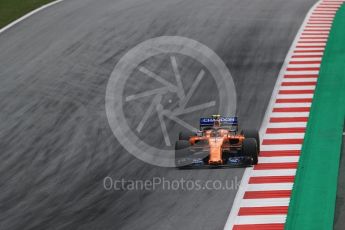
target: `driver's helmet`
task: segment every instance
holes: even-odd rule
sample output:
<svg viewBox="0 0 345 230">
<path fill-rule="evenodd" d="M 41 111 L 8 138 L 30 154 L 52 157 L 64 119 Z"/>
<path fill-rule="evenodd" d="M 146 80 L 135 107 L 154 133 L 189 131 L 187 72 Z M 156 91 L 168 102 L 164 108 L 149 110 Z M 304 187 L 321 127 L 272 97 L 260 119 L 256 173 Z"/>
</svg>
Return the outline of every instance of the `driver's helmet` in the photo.
<svg viewBox="0 0 345 230">
<path fill-rule="evenodd" d="M 233 125 L 231 126 L 230 126 L 229 130 L 232 132 L 236 132 L 238 129 L 237 125 Z"/>
<path fill-rule="evenodd" d="M 214 127 L 219 128 L 217 127 L 221 127 L 221 121 L 220 120 L 221 116 L 219 115 L 212 115 L 212 117 L 214 120 Z"/>
<path fill-rule="evenodd" d="M 215 120 L 214 123 L 214 127 L 218 128 L 222 126 L 221 125 L 220 120 Z"/>
</svg>

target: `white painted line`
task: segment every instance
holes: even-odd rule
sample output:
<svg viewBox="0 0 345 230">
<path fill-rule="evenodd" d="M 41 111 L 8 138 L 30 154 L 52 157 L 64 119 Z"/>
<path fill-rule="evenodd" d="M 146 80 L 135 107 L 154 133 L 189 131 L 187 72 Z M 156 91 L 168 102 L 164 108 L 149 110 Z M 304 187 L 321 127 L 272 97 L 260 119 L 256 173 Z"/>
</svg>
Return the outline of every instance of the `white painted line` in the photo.
<svg viewBox="0 0 345 230">
<path fill-rule="evenodd" d="M 289 63 L 288 68 L 319 68 L 320 66 L 320 64 L 290 64 Z"/>
<path fill-rule="evenodd" d="M 331 10 L 329 11 L 337 10 L 337 8 L 332 8 L 334 7 L 331 8 L 327 6 L 322 6 L 322 4 L 321 4 L 314 10 L 321 10 L 319 9 L 324 10 Z"/>
<path fill-rule="evenodd" d="M 291 139 L 296 138 L 301 139 L 301 138 L 303 139 L 305 134 L 303 133 L 285 133 L 281 134 L 265 134 L 265 139 Z"/>
<path fill-rule="evenodd" d="M 331 4 L 323 4 L 319 6 L 322 7 L 335 7 L 339 8 L 341 4 L 333 4 L 335 5 Z"/>
<path fill-rule="evenodd" d="M 267 184 L 248 184 L 247 191 L 268 191 L 285 190 L 292 190 L 293 184 L 294 183 L 271 183 Z"/>
<path fill-rule="evenodd" d="M 306 29 L 321 29 L 319 30 L 325 29 L 330 30 L 332 27 L 329 25 L 308 25 L 310 26 L 306 26 Z"/>
<path fill-rule="evenodd" d="M 299 40 L 298 46 L 295 48 L 299 49 L 300 46 L 314 47 L 318 47 L 322 48 L 326 46 L 326 44 L 325 43 L 321 41 L 322 42 L 318 42 L 314 40 L 308 42 L 304 40 L 304 41 Z"/>
<path fill-rule="evenodd" d="M 321 10 L 316 9 L 311 16 L 312 17 L 316 17 L 329 16 L 333 16 L 333 17 L 335 16 L 335 12 L 319 11 Z"/>
<path fill-rule="evenodd" d="M 323 52 L 317 52 L 319 51 L 315 52 L 306 51 L 304 52 L 294 52 L 294 55 L 313 55 L 311 56 L 319 55 L 323 55 Z"/>
<path fill-rule="evenodd" d="M 311 107 L 311 103 L 276 103 L 274 106 L 274 108 L 284 108 L 299 107 Z"/>
<path fill-rule="evenodd" d="M 329 6 L 323 6 L 322 2 L 316 9 L 316 10 L 319 9 L 323 9 L 332 10 L 336 8 L 331 7 L 333 8 L 329 8 Z"/>
<path fill-rule="evenodd" d="M 328 7 L 337 8 L 339 9 L 342 3 L 339 3 L 332 2 L 328 3 L 320 5 L 320 6 L 324 7 Z"/>
<path fill-rule="evenodd" d="M 332 27 L 329 25 L 318 25 L 320 26 L 314 25 L 310 25 L 306 26 L 306 29 L 322 30 L 327 29 L 325 30 L 330 30 Z"/>
<path fill-rule="evenodd" d="M 310 19 L 311 20 L 313 20 L 318 21 L 316 20 L 325 21 L 333 21 L 335 16 L 332 14 L 317 14 L 313 15 Z"/>
<path fill-rule="evenodd" d="M 323 55 L 323 51 L 321 47 L 317 48 L 316 48 L 305 50 L 301 50 L 306 48 L 296 48 L 294 51 L 294 55 L 319 55 Z"/>
<path fill-rule="evenodd" d="M 311 16 L 311 18 L 317 18 L 326 16 L 333 17 L 335 16 L 335 12 L 318 11 L 317 11 L 317 9 Z"/>
<path fill-rule="evenodd" d="M 334 16 L 323 15 L 320 15 L 316 16 L 310 19 L 314 20 L 327 21 L 325 20 L 329 21 L 333 21 L 334 20 Z"/>
<path fill-rule="evenodd" d="M 303 98 L 313 98 L 313 94 L 278 94 L 277 99 L 285 99 L 298 98 L 302 99 Z"/>
<path fill-rule="evenodd" d="M 284 82 L 317 82 L 318 77 L 317 79 L 317 77 L 314 77 L 310 78 L 286 78 L 285 77 Z M 298 98 L 299 98 L 299 96 L 295 97 Z"/>
<path fill-rule="evenodd" d="M 296 48 L 295 51 L 297 51 L 302 52 L 302 51 L 306 52 L 310 52 L 310 51 L 314 52 L 315 51 L 322 52 L 326 49 L 324 48 L 315 48 L 311 47 L 309 48 L 303 47 L 305 48 Z"/>
<path fill-rule="evenodd" d="M 330 28 L 332 27 L 332 23 L 321 23 L 309 22 L 307 25 L 307 27 L 318 27 L 316 26 L 321 27 L 325 27 Z"/>
<path fill-rule="evenodd" d="M 323 52 L 325 48 L 325 46 L 314 45 L 313 43 L 301 43 L 297 46 L 299 47 L 296 47 L 295 52 L 303 52 L 301 51 L 310 52 Z"/>
<path fill-rule="evenodd" d="M 320 7 L 316 10 L 321 13 L 323 12 L 328 13 L 336 13 L 337 9 L 328 8 L 324 7 Z"/>
<path fill-rule="evenodd" d="M 325 34 L 329 34 L 329 32 L 325 31 L 304 31 L 304 34 L 306 35 L 319 34 L 317 35 L 321 34 L 319 35 Z"/>
<path fill-rule="evenodd" d="M 316 8 L 312 15 L 315 14 L 322 14 L 320 15 L 325 14 L 330 14 L 326 11 L 333 11 L 329 13 L 335 15 L 336 11 L 332 10 L 322 11 L 320 9 Z"/>
<path fill-rule="evenodd" d="M 243 199 L 241 203 L 241 207 L 269 207 L 284 206 L 288 206 L 290 201 L 290 198 L 267 198 L 265 199 Z"/>
<path fill-rule="evenodd" d="M 0 34 L 14 26 L 20 22 L 41 11 L 47 8 L 64 1 L 65 0 L 59 0 L 52 2 L 42 6 L 30 12 L 18 19 L 12 22 L 6 26 L 1 29 L 0 30 Z"/>
<path fill-rule="evenodd" d="M 287 117 L 307 117 L 309 116 L 309 112 L 274 112 L 273 111 L 271 119 L 272 118 Z M 283 104 L 285 103 L 280 103 Z M 279 104 L 278 102 L 277 104 Z"/>
<path fill-rule="evenodd" d="M 232 224 L 231 228 L 224 227 L 226 228 L 223 229 L 228 230 L 232 230 L 233 226 L 234 225 L 253 224 L 257 224 L 276 223 L 285 223 L 286 219 L 286 215 L 257 215 L 253 216 L 238 216 L 234 224 Z"/>
<path fill-rule="evenodd" d="M 311 19 L 317 19 L 325 17 L 334 18 L 335 14 L 332 12 L 314 12 L 312 16 L 311 14 Z"/>
<path fill-rule="evenodd" d="M 334 20 L 326 20 L 328 19 L 323 20 L 315 18 L 312 18 L 309 20 L 307 25 L 310 26 L 308 25 L 313 25 L 318 24 L 326 26 L 330 26 L 332 25 L 332 21 Z"/>
<path fill-rule="evenodd" d="M 316 42 L 322 42 L 328 39 L 318 38 L 320 39 L 312 39 L 302 38 L 304 39 L 300 39 L 299 42 L 301 43 L 298 43 L 302 45 L 304 44 Z"/>
<path fill-rule="evenodd" d="M 334 20 L 335 16 L 332 12 L 320 12 L 323 14 L 316 14 L 310 19 L 319 20 L 323 20 L 325 19 L 330 20 Z"/>
<path fill-rule="evenodd" d="M 261 149 L 259 150 L 263 151 L 284 150 L 301 150 L 302 144 L 290 144 L 288 145 L 265 145 L 261 146 Z"/>
<path fill-rule="evenodd" d="M 315 10 L 314 12 L 319 11 L 323 12 L 324 11 L 329 11 L 336 12 L 337 9 L 333 8 L 324 7 L 322 6 L 318 6 Z"/>
<path fill-rule="evenodd" d="M 330 36 L 327 34 L 317 34 L 315 33 L 311 34 L 307 34 L 303 33 L 301 36 L 301 38 L 309 38 L 307 37 L 312 38 L 327 38 Z M 311 22 L 309 26 L 323 25 L 327 26 L 331 26 L 332 24 L 333 23 L 328 24 L 328 23 L 326 24 L 312 23 Z"/>
<path fill-rule="evenodd" d="M 296 169 L 279 169 L 275 170 L 253 170 L 252 173 L 252 177 L 269 176 L 294 176 L 296 173 Z"/>
<path fill-rule="evenodd" d="M 288 75 L 308 75 L 308 74 L 310 75 L 319 74 L 319 71 L 286 71 L 285 73 Z"/>
<path fill-rule="evenodd" d="M 342 3 L 344 1 L 324 1 L 319 5 L 322 6 L 335 7 L 339 7 Z"/>
<path fill-rule="evenodd" d="M 291 61 L 320 61 L 323 59 L 320 57 L 315 57 L 313 58 L 291 58 L 290 62 Z"/>
<path fill-rule="evenodd" d="M 300 38 L 328 38 L 328 35 L 304 35 Z M 315 23 L 314 25 L 316 25 Z"/>
<path fill-rule="evenodd" d="M 314 90 L 315 88 L 315 86 L 283 86 L 282 85 L 281 90 Z"/>
<path fill-rule="evenodd" d="M 259 157 L 259 163 L 276 163 L 293 162 L 298 162 L 299 158 L 299 156 L 290 156 L 286 157 Z"/>
<path fill-rule="evenodd" d="M 314 44 L 321 43 L 326 42 L 324 41 L 328 39 L 327 38 L 321 37 L 303 37 L 305 36 L 301 37 L 299 41 L 299 45 L 308 44 Z"/>
<path fill-rule="evenodd" d="M 323 6 L 318 7 L 315 11 L 315 12 L 320 13 L 326 13 L 335 14 L 337 9 L 335 8 L 331 8 Z"/>
<path fill-rule="evenodd" d="M 311 17 L 314 19 L 323 19 L 325 18 L 330 19 L 334 19 L 335 15 L 334 13 L 326 12 L 318 12 L 320 13 L 315 12 L 315 14 Z"/>
<path fill-rule="evenodd" d="M 293 128 L 304 127 L 302 128 L 306 127 L 307 123 L 308 122 L 283 122 L 279 123 L 269 123 L 267 127 L 268 128 Z"/>
<path fill-rule="evenodd" d="M 301 42 L 299 47 L 297 47 L 295 51 L 302 52 L 323 52 L 325 50 L 325 46 L 321 47 L 322 46 L 313 46 L 313 43 L 304 43 L 301 41 L 299 42 Z"/>
<path fill-rule="evenodd" d="M 318 15 L 313 15 L 311 18 L 310 16 L 309 23 L 328 23 L 328 24 L 333 22 L 333 18 L 327 19 L 329 18 L 322 18 Z"/>
<path fill-rule="evenodd" d="M 317 38 L 319 39 L 315 38 L 313 39 L 309 38 L 309 40 L 306 38 L 300 38 L 299 42 L 309 42 L 307 41 L 312 42 L 316 42 L 314 43 L 319 42 L 317 43 L 321 42 L 319 43 L 327 42 L 327 39 L 325 38 Z M 310 28 L 316 28 L 315 25 L 314 26 L 310 26 Z"/>
<path fill-rule="evenodd" d="M 327 44 L 322 42 L 318 43 L 308 43 L 304 42 L 306 43 L 299 43 L 298 46 L 324 46 Z"/>
</svg>

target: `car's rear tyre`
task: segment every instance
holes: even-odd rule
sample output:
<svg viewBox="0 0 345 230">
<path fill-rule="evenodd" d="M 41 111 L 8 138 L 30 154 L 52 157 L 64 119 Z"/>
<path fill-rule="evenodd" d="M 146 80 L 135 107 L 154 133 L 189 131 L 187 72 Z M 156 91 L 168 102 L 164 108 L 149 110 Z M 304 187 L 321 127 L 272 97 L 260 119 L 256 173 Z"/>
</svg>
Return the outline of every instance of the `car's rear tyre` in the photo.
<svg viewBox="0 0 345 230">
<path fill-rule="evenodd" d="M 245 138 L 254 138 L 256 140 L 258 148 L 258 152 L 260 152 L 260 139 L 258 131 L 254 130 L 253 130 L 247 129 L 249 130 L 242 130 L 242 134 L 243 134 Z"/>
<path fill-rule="evenodd" d="M 246 138 L 243 142 L 242 150 L 244 155 L 251 158 L 252 160 L 252 164 L 255 165 L 258 163 L 258 147 L 256 139 L 252 138 Z"/>
<path fill-rule="evenodd" d="M 189 141 L 184 140 L 180 140 L 175 142 L 175 165 L 180 168 L 187 165 L 191 162 L 191 153 L 190 148 L 189 150 L 190 145 Z"/>
<path fill-rule="evenodd" d="M 184 132 L 180 132 L 179 135 L 179 140 L 182 140 L 189 141 L 190 137 L 195 136 L 195 133 L 191 131 L 182 131 Z"/>
</svg>

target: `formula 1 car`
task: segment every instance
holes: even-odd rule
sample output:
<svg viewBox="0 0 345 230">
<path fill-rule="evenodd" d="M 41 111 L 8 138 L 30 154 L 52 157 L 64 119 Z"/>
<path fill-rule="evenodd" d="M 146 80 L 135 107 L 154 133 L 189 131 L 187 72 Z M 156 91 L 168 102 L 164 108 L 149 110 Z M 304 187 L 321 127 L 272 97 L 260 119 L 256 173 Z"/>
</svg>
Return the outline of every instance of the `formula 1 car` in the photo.
<svg viewBox="0 0 345 230">
<path fill-rule="evenodd" d="M 196 133 L 190 132 L 181 132 L 179 135 L 179 139 L 175 145 L 175 163 L 177 168 L 208 168 L 231 167 L 247 167 L 258 163 L 258 159 L 260 139 L 257 131 L 249 130 L 245 130 L 239 131 L 238 126 L 238 121 L 237 117 L 222 117 L 219 115 L 213 115 L 211 118 L 200 118 L 200 129 Z"/>
</svg>

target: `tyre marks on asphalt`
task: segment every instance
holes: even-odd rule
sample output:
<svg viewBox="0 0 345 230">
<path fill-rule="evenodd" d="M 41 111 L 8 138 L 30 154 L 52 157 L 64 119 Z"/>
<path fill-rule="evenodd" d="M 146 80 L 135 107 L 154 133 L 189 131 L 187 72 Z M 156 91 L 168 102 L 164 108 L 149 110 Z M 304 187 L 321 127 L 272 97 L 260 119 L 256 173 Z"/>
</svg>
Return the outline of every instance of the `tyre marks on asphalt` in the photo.
<svg viewBox="0 0 345 230">
<path fill-rule="evenodd" d="M 225 228 L 227 230 L 242 230 L 257 229 L 283 230 L 288 210 L 290 198 L 303 141 L 314 92 L 316 86 L 322 58 L 335 14 L 343 1 L 337 0 L 324 0 L 317 3 L 308 15 L 301 31 L 297 36 L 290 56 L 287 62 L 276 97 L 271 99 L 275 101 L 269 116 L 269 120 L 266 126 L 262 127 L 265 131 L 262 136 L 261 151 L 258 164 L 247 170 L 248 177 L 244 178 L 241 185 L 244 190 L 234 205 Z"/>
</svg>

